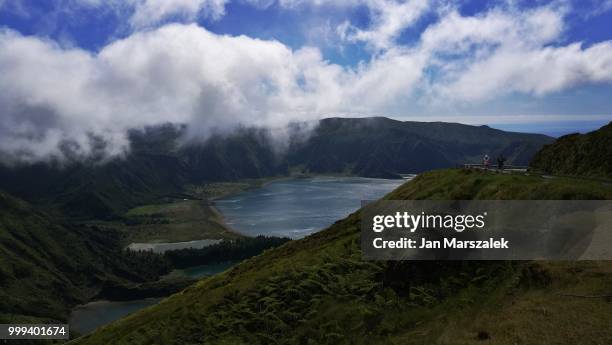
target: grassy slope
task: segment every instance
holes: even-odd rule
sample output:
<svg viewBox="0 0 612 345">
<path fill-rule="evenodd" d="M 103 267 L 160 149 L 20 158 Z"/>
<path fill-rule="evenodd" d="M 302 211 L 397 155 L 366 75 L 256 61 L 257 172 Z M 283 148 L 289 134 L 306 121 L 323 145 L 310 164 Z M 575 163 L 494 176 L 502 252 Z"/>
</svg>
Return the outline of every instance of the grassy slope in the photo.
<svg viewBox="0 0 612 345">
<path fill-rule="evenodd" d="M 1 192 L 0 194 L 0 322 L 10 322 L 30 320 L 66 320 L 69 307 L 92 298 L 109 281 L 125 282 L 152 279 L 157 275 L 160 268 L 149 265 L 135 256 L 127 257 L 118 249 L 119 233 L 110 231 L 102 233 L 99 229 L 61 224 L 23 201 Z"/>
<path fill-rule="evenodd" d="M 105 228 L 112 228 L 122 230 L 122 246 L 135 242 L 177 242 L 207 239 L 233 239 L 243 236 L 224 225 L 223 217 L 214 206 L 212 200 L 260 186 L 273 178 L 266 179 L 251 179 L 238 182 L 229 182 L 209 183 L 186 186 L 184 194 L 178 194 L 161 198 L 155 203 L 142 205 L 129 209 L 117 220 L 87 220 L 82 223 Z"/>
<path fill-rule="evenodd" d="M 126 233 L 126 242 L 176 242 L 206 239 L 234 239 L 240 237 L 241 235 L 228 229 L 224 224 L 222 218 L 209 202 L 200 200 L 178 200 L 172 203 L 147 205 L 134 208 L 128 211 L 125 215 L 134 225 L 121 227 Z"/>
<path fill-rule="evenodd" d="M 186 186 L 185 196 L 190 200 L 173 198 L 173 202 L 144 205 L 133 208 L 124 214 L 124 221 L 106 222 L 125 231 L 124 243 L 141 242 L 176 242 L 207 239 L 235 239 L 243 236 L 227 227 L 223 219 L 223 215 L 215 208 L 213 200 L 230 195 L 239 193 L 249 189 L 258 187 L 267 182 L 274 180 L 272 177 L 264 179 L 249 179 L 238 182 L 221 182 L 192 185 Z"/>
<path fill-rule="evenodd" d="M 251 259 L 220 275 L 208 278 L 152 307 L 105 327 L 93 334 L 76 341 L 80 344 L 182 344 L 203 343 L 226 344 L 288 343 L 293 344 L 346 343 L 457 344 L 481 343 L 476 335 L 490 336 L 489 344 L 539 344 L 612 343 L 612 304 L 600 299 L 561 297 L 558 292 L 593 294 L 609 293 L 612 288 L 612 264 L 596 262 L 566 263 L 450 262 L 363 262 L 359 247 L 359 215 L 355 213 L 325 230 L 301 240 L 292 242 Z M 612 199 L 612 186 L 589 181 L 489 174 L 457 170 L 427 172 L 388 195 L 388 199 Z"/>
<path fill-rule="evenodd" d="M 546 146 L 539 152 L 534 157 L 531 163 L 533 168 L 558 175 L 566 175 L 583 176 L 612 179 L 612 123 L 609 124 L 595 131 L 585 134 L 574 134 L 565 136 L 560 138 L 554 143 Z"/>
</svg>

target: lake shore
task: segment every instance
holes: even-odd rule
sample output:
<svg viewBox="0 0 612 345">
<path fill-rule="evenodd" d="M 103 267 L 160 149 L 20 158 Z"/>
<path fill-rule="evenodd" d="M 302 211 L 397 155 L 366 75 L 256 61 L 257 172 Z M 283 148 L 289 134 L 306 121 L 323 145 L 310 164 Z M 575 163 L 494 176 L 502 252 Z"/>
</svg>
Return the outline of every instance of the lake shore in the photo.
<svg viewBox="0 0 612 345">
<path fill-rule="evenodd" d="M 251 190 L 265 187 L 272 183 L 296 179 L 319 177 L 351 177 L 348 175 L 340 175 L 342 174 L 335 175 L 331 174 L 329 175 L 307 174 L 300 173 L 286 176 L 280 176 L 257 179 L 238 180 L 236 183 L 245 183 L 249 185 L 245 189 L 229 191 L 205 199 L 210 202 L 209 208 L 216 214 L 220 223 L 230 231 L 241 236 L 249 237 L 252 235 L 245 234 L 228 224 L 226 217 L 217 206 L 215 202 L 220 199 L 231 197 Z"/>
<path fill-rule="evenodd" d="M 268 181 L 259 188 L 246 190 L 240 195 L 229 195 L 215 200 L 212 205 L 223 217 L 224 224 L 247 236 L 256 236 L 260 235 L 296 238 L 300 238 L 322 229 L 330 225 L 336 220 L 359 208 L 362 200 L 378 199 L 412 176 L 402 179 L 391 179 L 369 178 L 343 175 L 339 176 L 319 175 L 293 175 Z"/>
</svg>

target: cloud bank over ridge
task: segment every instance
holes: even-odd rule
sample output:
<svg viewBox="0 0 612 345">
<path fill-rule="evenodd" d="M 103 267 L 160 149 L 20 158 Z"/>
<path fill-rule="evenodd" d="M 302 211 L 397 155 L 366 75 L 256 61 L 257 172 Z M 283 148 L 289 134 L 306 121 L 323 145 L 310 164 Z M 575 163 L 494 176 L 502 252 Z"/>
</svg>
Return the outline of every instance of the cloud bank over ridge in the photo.
<svg viewBox="0 0 612 345">
<path fill-rule="evenodd" d="M 452 7 L 436 8 L 441 17 L 424 29 L 415 43 L 404 45 L 396 43 L 397 34 L 418 21 L 423 14 L 434 9 L 432 1 L 416 0 L 401 4 L 386 0 L 353 2 L 368 5 L 374 14 L 371 26 L 360 30 L 345 22 L 339 31 L 341 40 L 365 42 L 373 52 L 371 58 L 354 66 L 337 65 L 326 60 L 319 48 L 306 46 L 295 50 L 278 41 L 215 34 L 196 24 L 166 24 L 161 27 L 135 31 L 125 38 L 113 41 L 94 52 L 75 47 L 66 47 L 50 39 L 25 35 L 6 28 L 0 31 L 0 119 L 0 157 L 20 161 L 36 161 L 62 157 L 68 152 L 77 158 L 98 154 L 111 156 L 127 151 L 126 130 L 171 122 L 188 124 L 192 138 L 204 139 L 212 133 L 230 131 L 239 126 L 281 127 L 293 121 L 312 120 L 331 115 L 399 114 L 408 101 L 434 106 L 438 103 L 483 102 L 512 92 L 540 96 L 581 85 L 612 82 L 612 41 L 606 41 L 586 46 L 580 42 L 560 43 L 566 26 L 567 6 L 553 4 L 520 11 L 508 5 L 498 6 L 473 16 L 465 16 Z M 224 0 L 158 2 L 147 0 L 136 6 L 150 6 L 147 25 L 177 11 L 191 17 L 205 10 L 209 15 L 222 16 L 225 10 Z M 301 6 L 305 4 L 286 0 L 284 6 Z M 103 6 L 96 0 L 86 0 L 93 6 Z M 129 21 L 137 21 L 138 12 L 134 12 Z"/>
</svg>

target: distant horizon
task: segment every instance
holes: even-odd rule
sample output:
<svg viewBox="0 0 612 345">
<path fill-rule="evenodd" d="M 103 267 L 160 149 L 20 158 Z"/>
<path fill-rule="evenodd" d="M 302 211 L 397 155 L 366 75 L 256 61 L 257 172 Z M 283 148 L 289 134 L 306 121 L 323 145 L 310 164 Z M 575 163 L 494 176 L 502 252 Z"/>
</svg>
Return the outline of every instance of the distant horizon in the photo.
<svg viewBox="0 0 612 345">
<path fill-rule="evenodd" d="M 578 122 L 569 124 L 565 123 L 558 123 L 553 127 L 549 127 L 550 124 L 533 127 L 529 125 L 490 125 L 490 127 L 507 131 L 529 133 L 538 134 L 542 134 L 556 138 L 566 135 L 576 133 L 585 134 L 597 130 L 611 122 L 612 120 L 607 121 Z"/>
<path fill-rule="evenodd" d="M 535 115 L 531 116 L 527 115 L 507 115 L 503 117 L 502 121 L 511 119 L 515 121 L 507 122 L 488 122 L 483 119 L 495 119 L 495 117 L 471 116 L 463 116 L 459 115 L 451 116 L 430 117 L 426 116 L 414 117 L 390 116 L 380 116 L 400 121 L 435 122 L 458 123 L 467 125 L 480 126 L 484 125 L 493 128 L 506 131 L 548 135 L 555 138 L 569 134 L 576 133 L 584 134 L 598 129 L 612 122 L 612 114 L 608 115 L 600 115 L 582 116 L 586 119 L 580 120 L 574 120 L 572 116 L 544 115 Z M 365 117 L 378 117 L 376 116 L 362 116 Z M 527 119 L 532 121 L 521 121 Z"/>
</svg>

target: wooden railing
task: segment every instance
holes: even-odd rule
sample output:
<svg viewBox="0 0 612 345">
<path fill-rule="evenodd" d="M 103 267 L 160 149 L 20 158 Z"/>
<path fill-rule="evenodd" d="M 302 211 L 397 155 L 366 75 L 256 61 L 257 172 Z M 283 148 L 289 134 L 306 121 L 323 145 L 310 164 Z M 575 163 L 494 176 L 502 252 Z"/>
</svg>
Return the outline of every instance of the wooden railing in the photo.
<svg viewBox="0 0 612 345">
<path fill-rule="evenodd" d="M 585 180 L 604 183 L 605 184 L 612 184 L 612 180 L 603 178 L 568 175 L 554 175 L 546 172 L 531 168 L 529 166 L 509 165 L 504 165 L 503 169 L 498 169 L 498 166 L 495 164 L 490 164 L 486 169 L 484 164 L 475 164 L 467 163 L 463 165 L 463 168 L 468 169 L 472 169 L 485 170 L 497 173 L 507 173 L 505 174 L 516 173 L 525 174 L 544 177 L 545 178 L 567 178 Z"/>
<path fill-rule="evenodd" d="M 463 167 L 468 169 L 495 170 L 505 170 L 521 172 L 526 172 L 529 168 L 529 166 L 511 165 L 505 165 L 504 164 L 503 169 L 498 169 L 498 165 L 496 164 L 489 164 L 486 168 L 484 164 L 469 164 L 467 163 L 463 165 Z"/>
</svg>

